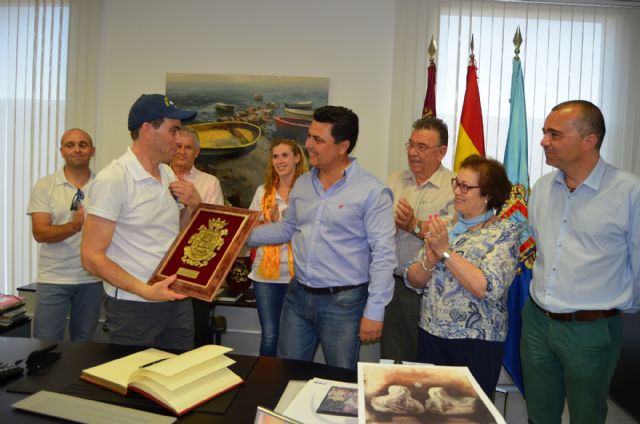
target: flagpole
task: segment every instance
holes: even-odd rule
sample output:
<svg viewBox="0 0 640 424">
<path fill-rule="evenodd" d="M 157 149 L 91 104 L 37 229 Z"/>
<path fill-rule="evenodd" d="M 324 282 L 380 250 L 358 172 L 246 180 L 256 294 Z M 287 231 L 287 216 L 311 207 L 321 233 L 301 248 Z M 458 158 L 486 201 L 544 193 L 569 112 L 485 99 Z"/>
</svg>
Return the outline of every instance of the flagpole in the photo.
<svg viewBox="0 0 640 424">
<path fill-rule="evenodd" d="M 508 317 L 508 330 L 504 348 L 503 365 L 520 391 L 524 395 L 524 389 L 519 347 L 521 334 L 521 310 L 529 295 L 529 287 L 532 275 L 532 266 L 535 255 L 535 243 L 526 227 L 528 212 L 527 208 L 529 189 L 528 164 L 528 136 L 523 75 L 519 55 L 523 40 L 522 35 L 518 26 L 513 41 L 515 54 L 513 61 L 509 127 L 504 159 L 504 165 L 512 185 L 511 195 L 500 215 L 502 219 L 509 219 L 523 226 L 523 230 L 520 236 L 519 254 L 519 261 L 516 275 L 509 289 L 507 301 Z"/>
<path fill-rule="evenodd" d="M 422 117 L 436 117 L 435 85 L 436 83 L 436 74 L 435 55 L 437 51 L 437 46 L 433 34 L 427 51 L 428 55 L 429 63 L 427 70 L 427 86 L 424 103 L 423 104 Z"/>
</svg>

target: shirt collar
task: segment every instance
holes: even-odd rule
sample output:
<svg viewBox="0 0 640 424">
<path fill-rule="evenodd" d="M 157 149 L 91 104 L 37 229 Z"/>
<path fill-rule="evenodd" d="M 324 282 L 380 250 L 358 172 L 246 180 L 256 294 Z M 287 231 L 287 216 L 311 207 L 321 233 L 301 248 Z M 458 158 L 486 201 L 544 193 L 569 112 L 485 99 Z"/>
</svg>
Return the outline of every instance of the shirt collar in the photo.
<svg viewBox="0 0 640 424">
<path fill-rule="evenodd" d="M 189 177 L 193 176 L 196 172 L 197 168 L 196 169 L 195 165 L 192 165 L 191 169 L 184 173 L 184 177 Z M 171 168 L 174 174 L 177 176 L 178 174 Z"/>
<path fill-rule="evenodd" d="M 134 180 L 139 181 L 147 179 L 152 179 L 157 181 L 142 165 L 129 146 L 126 152 L 123 157 L 124 164 L 127 168 L 132 176 L 133 176 Z M 159 173 L 160 171 L 162 182 L 166 181 L 169 176 L 174 173 L 168 165 L 159 164 Z"/>
<path fill-rule="evenodd" d="M 55 172 L 54 176 L 55 180 L 55 184 L 58 185 L 67 184 L 74 187 L 75 189 L 75 186 L 68 181 L 65 175 L 64 171 L 64 167 L 61 168 Z M 90 177 L 89 181 L 93 180 L 95 178 L 95 174 L 90 168 Z"/>
<path fill-rule="evenodd" d="M 583 184 L 588 186 L 594 190 L 598 190 L 600 188 L 605 172 L 606 168 L 606 164 L 602 158 L 599 158 L 598 162 L 589 175 L 585 180 Z"/>
<path fill-rule="evenodd" d="M 417 187 L 425 187 L 430 184 L 437 188 L 446 187 L 449 183 L 446 172 L 447 170 L 441 163 L 439 167 L 423 184 L 418 184 L 414 174 L 410 170 L 406 170 L 405 178 L 412 181 Z"/>
<path fill-rule="evenodd" d="M 606 162 L 600 157 L 598 161 L 595 166 L 587 177 L 580 185 L 584 185 L 590 188 L 595 191 L 599 189 L 605 174 L 606 168 Z M 562 170 L 558 170 L 554 178 L 555 182 L 565 186 L 566 188 L 566 183 L 564 178 L 565 174 Z"/>
<path fill-rule="evenodd" d="M 350 164 L 343 170 L 342 175 L 346 181 L 349 179 L 358 171 L 359 167 L 356 157 L 349 157 Z M 311 170 L 313 177 L 317 179 L 319 171 L 315 166 Z"/>
</svg>

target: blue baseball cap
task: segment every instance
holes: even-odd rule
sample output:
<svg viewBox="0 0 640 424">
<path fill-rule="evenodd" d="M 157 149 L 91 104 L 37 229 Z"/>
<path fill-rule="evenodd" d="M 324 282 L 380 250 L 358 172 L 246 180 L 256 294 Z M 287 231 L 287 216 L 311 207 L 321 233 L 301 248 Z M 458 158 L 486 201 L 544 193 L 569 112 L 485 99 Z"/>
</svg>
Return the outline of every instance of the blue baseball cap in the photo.
<svg viewBox="0 0 640 424">
<path fill-rule="evenodd" d="M 128 127 L 129 131 L 139 128 L 143 123 L 152 121 L 161 118 L 167 118 L 178 119 L 185 123 L 193 121 L 197 115 L 197 111 L 191 111 L 178 109 L 172 101 L 167 96 L 160 94 L 142 94 L 132 106 L 129 112 L 128 121 Z"/>
</svg>

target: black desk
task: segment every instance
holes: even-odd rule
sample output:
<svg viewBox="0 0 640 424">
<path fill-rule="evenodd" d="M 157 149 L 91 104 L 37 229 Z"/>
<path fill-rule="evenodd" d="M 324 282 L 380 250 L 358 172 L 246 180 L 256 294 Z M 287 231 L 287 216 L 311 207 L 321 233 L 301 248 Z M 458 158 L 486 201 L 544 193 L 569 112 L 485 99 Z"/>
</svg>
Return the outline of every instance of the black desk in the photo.
<svg viewBox="0 0 640 424">
<path fill-rule="evenodd" d="M 252 423 L 255 415 L 256 407 L 260 405 L 271 409 L 275 407 L 289 380 L 306 380 L 316 377 L 352 382 L 356 382 L 356 372 L 348 370 L 315 363 L 264 357 L 252 357 L 241 355 L 229 355 L 240 362 L 253 364 L 244 384 L 233 390 L 235 395 L 225 415 L 199 412 L 197 409 L 188 413 L 178 420 L 184 423 Z M 22 377 L 31 379 L 49 390 L 58 391 L 74 383 L 91 384 L 79 380 L 81 369 L 104 362 L 107 357 L 114 359 L 120 355 L 131 353 L 140 349 L 99 343 L 59 342 L 57 350 L 63 352 L 62 358 L 53 365 L 50 373 L 38 376 Z M 27 395 L 7 392 L 5 388 L 18 382 L 22 384 L 24 380 L 17 379 L 0 386 L 0 416 L 3 422 L 20 423 L 50 423 L 52 419 L 47 417 L 12 410 L 11 404 Z M 26 358 L 31 351 L 42 348 L 51 344 L 37 339 L 17 338 L 0 338 L 0 358 L 7 363 Z M 97 353 L 98 358 L 74 358 L 73 352 L 79 353 L 89 349 Z M 168 411 L 164 410 L 160 413 L 168 415 Z M 149 406 L 156 406 L 150 400 Z"/>
<path fill-rule="evenodd" d="M 27 316 L 22 317 L 8 326 L 0 326 L 0 336 L 5 337 L 31 337 L 31 318 Z"/>
</svg>

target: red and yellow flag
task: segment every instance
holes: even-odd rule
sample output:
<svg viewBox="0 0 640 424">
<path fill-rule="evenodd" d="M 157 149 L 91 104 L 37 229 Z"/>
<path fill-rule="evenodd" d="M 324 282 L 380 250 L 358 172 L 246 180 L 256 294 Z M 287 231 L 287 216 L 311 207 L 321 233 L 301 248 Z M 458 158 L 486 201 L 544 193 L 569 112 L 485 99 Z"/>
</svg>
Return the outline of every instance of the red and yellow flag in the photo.
<svg viewBox="0 0 640 424">
<path fill-rule="evenodd" d="M 454 165 L 454 171 L 458 171 L 463 160 L 469 156 L 474 154 L 485 155 L 484 142 L 483 125 L 481 107 L 475 62 L 472 54 L 468 68 L 466 89 L 462 111 L 457 141 Z"/>
<path fill-rule="evenodd" d="M 424 102 L 423 107 L 422 117 L 436 117 L 435 85 L 436 83 L 436 65 L 432 60 L 428 68 L 428 72 L 427 87 L 426 94 Z"/>
</svg>

